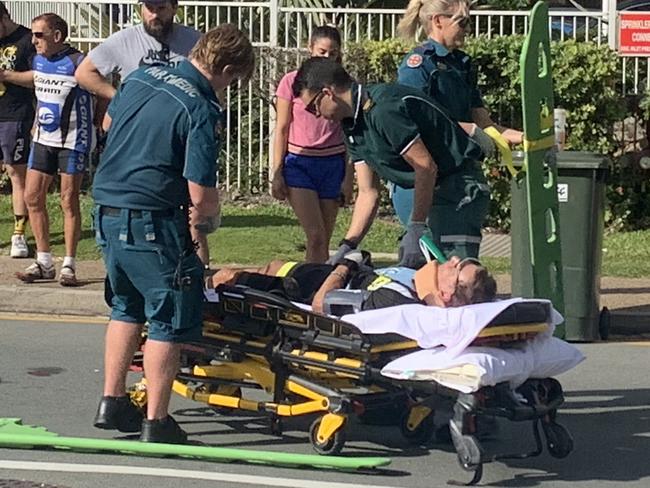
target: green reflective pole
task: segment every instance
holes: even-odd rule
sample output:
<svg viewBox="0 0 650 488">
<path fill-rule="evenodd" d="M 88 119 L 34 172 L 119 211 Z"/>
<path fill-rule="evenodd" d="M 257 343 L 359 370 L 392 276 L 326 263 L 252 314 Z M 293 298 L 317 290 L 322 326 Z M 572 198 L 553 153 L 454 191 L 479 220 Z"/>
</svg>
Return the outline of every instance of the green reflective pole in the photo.
<svg viewBox="0 0 650 488">
<path fill-rule="evenodd" d="M 525 138 L 524 143 L 524 162 L 523 173 L 517 177 L 525 179 L 527 194 L 527 203 L 533 285 L 532 296 L 551 300 L 554 306 L 560 313 L 564 313 L 564 302 L 559 225 L 559 206 L 557 196 L 557 170 L 553 113 L 554 109 L 553 86 L 548 21 L 548 3 L 540 0 L 532 10 L 530 16 L 530 28 L 521 53 L 520 68 L 522 87 L 523 121 Z M 564 337 L 564 324 L 556 329 L 556 336 Z"/>
</svg>

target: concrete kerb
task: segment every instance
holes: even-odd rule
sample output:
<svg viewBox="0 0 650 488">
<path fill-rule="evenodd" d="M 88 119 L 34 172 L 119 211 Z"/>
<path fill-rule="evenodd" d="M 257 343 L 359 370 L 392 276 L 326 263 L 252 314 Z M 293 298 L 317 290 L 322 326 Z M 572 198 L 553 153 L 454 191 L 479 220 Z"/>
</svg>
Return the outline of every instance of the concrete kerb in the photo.
<svg viewBox="0 0 650 488">
<path fill-rule="evenodd" d="M 47 287 L 39 286 L 0 285 L 0 311 L 23 314 L 72 315 L 87 316 L 108 316 L 109 310 L 104 301 L 104 295 L 102 291 Z"/>
</svg>

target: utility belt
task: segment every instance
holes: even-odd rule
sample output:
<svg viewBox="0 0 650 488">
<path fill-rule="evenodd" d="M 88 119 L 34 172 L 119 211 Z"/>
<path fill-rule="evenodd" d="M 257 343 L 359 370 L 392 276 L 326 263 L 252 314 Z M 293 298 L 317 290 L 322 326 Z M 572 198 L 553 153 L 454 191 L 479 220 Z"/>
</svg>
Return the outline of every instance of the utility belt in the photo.
<svg viewBox="0 0 650 488">
<path fill-rule="evenodd" d="M 153 217 L 163 217 L 161 218 L 169 217 L 173 217 L 177 212 L 184 211 L 179 208 L 167 208 L 169 209 L 159 210 L 144 211 L 140 210 L 130 210 L 128 211 L 131 218 L 137 219 L 141 219 L 147 212 Z M 121 216 L 122 212 L 125 209 L 100 205 L 100 211 L 101 215 L 106 216 L 110 216 L 114 217 Z"/>
<path fill-rule="evenodd" d="M 190 235 L 189 222 L 189 215 L 187 209 L 179 207 L 160 210 L 138 210 L 114 207 L 103 205 L 98 205 L 95 210 L 96 219 L 95 224 L 96 231 L 100 231 L 99 218 L 104 217 L 116 217 L 121 219 L 120 235 L 119 239 L 126 242 L 131 220 L 136 220 L 141 221 L 145 231 L 145 240 L 153 242 L 156 241 L 156 236 L 154 220 L 163 220 L 167 222 L 175 222 L 176 228 L 176 233 L 175 237 L 180 244 L 183 235 Z M 185 239 L 186 243 L 180 246 L 189 252 L 194 252 L 194 245 L 190 239 Z"/>
<path fill-rule="evenodd" d="M 160 238 L 157 234 L 163 232 L 172 239 L 174 244 L 173 248 L 179 250 L 178 262 L 174 274 L 174 286 L 180 290 L 191 289 L 193 277 L 190 269 L 195 259 L 195 246 L 190 236 L 188 214 L 186 208 L 170 208 L 162 210 L 136 210 L 100 205 L 95 210 L 95 219 L 94 224 L 97 242 L 101 244 L 106 242 L 106 236 L 104 235 L 101 221 L 103 217 L 118 217 L 119 232 L 118 239 L 122 244 L 122 249 L 141 252 L 148 251 L 157 252 L 161 258 L 161 264 L 166 251 L 164 247 L 170 246 L 169 241 Z M 132 231 L 133 223 L 144 230 L 144 241 L 134 242 Z M 160 228 L 172 227 L 171 232 Z"/>
</svg>

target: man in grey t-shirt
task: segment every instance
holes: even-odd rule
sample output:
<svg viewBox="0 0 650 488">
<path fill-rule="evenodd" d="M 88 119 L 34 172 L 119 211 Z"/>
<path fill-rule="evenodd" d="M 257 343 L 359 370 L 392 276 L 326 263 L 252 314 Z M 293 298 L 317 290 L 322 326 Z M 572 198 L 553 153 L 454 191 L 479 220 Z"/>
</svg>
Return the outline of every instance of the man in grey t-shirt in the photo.
<svg viewBox="0 0 650 488">
<path fill-rule="evenodd" d="M 145 64 L 161 63 L 174 66 L 181 60 L 186 58 L 190 51 L 201 35 L 197 30 L 173 22 L 177 7 L 177 0 L 142 0 L 142 24 L 122 30 L 112 35 L 89 53 L 77 70 L 76 77 L 79 84 L 84 88 L 105 99 L 112 99 L 116 90 L 107 79 L 109 75 L 118 74 L 123 79 L 136 69 Z"/>
<path fill-rule="evenodd" d="M 174 16 L 178 7 L 178 0 L 139 0 L 142 5 L 142 24 L 122 30 L 112 35 L 91 51 L 77 69 L 75 76 L 80 86 L 98 96 L 97 121 L 99 126 L 108 101 L 115 95 L 116 90 L 107 77 L 116 74 L 123 79 L 142 65 L 158 63 L 174 66 L 187 57 L 190 51 L 201 36 L 199 32 L 191 28 L 174 22 Z M 192 221 L 192 237 L 198 244 L 197 254 L 206 267 L 209 262 L 209 251 L 206 235 L 196 229 Z"/>
</svg>

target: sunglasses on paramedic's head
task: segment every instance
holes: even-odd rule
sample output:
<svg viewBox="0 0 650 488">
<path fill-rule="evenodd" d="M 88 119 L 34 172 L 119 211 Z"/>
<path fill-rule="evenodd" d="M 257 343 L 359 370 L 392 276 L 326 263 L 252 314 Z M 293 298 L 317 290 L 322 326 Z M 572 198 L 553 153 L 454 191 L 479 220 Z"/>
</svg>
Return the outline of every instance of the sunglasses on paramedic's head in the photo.
<svg viewBox="0 0 650 488">
<path fill-rule="evenodd" d="M 310 113 L 316 117 L 320 117 L 320 112 L 319 108 L 320 102 L 325 93 L 321 90 L 312 98 L 310 102 L 306 105 L 305 110 Z"/>
<path fill-rule="evenodd" d="M 457 24 L 460 28 L 465 29 L 469 24 L 471 20 L 470 16 L 455 16 L 455 14 L 440 14 L 444 17 L 450 18 L 453 22 Z"/>
</svg>

